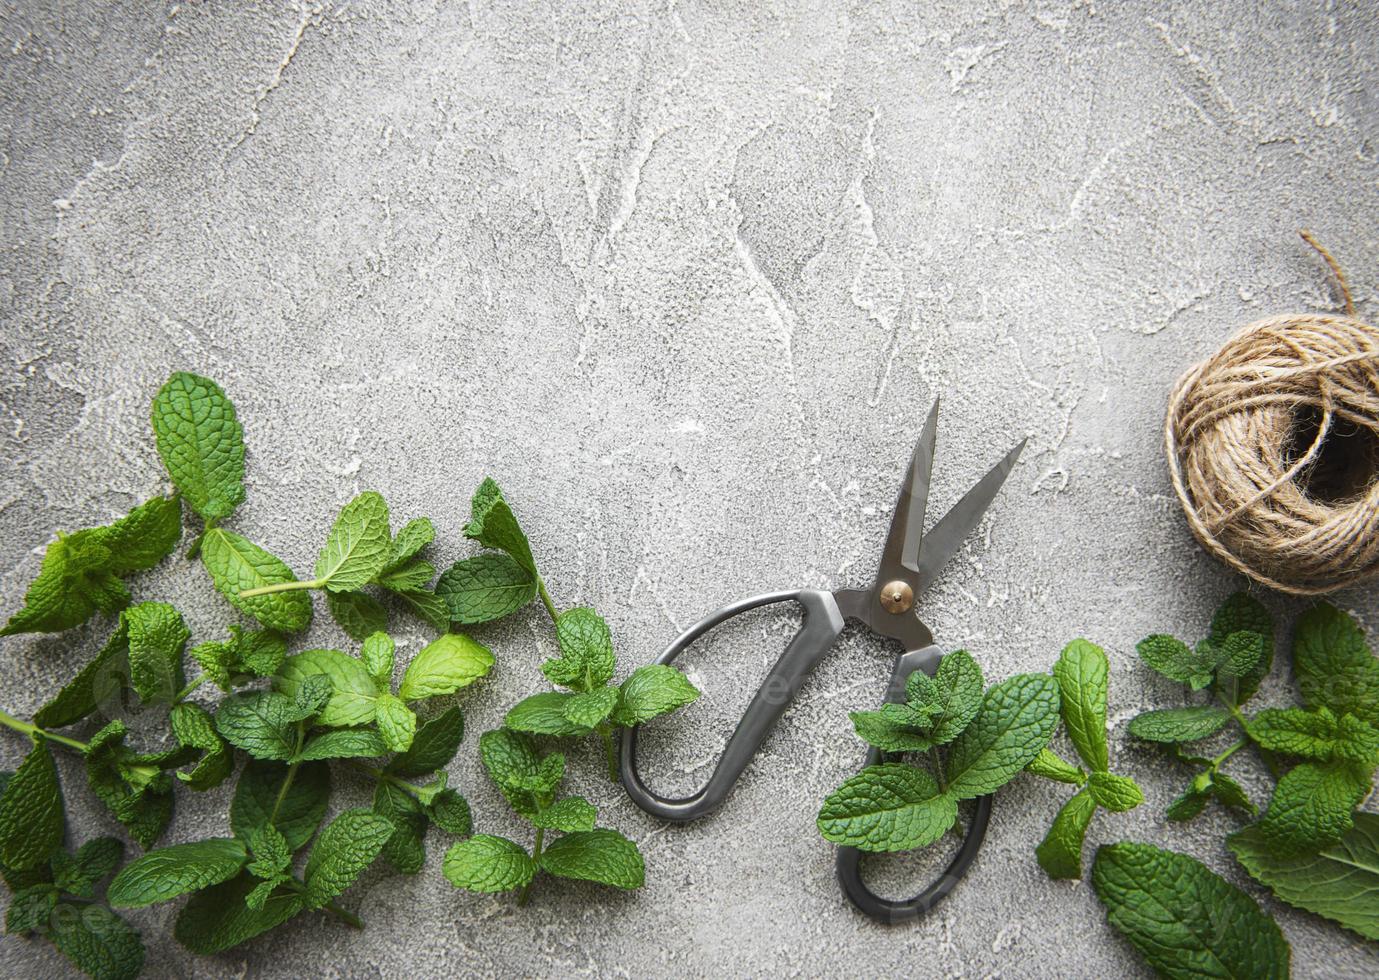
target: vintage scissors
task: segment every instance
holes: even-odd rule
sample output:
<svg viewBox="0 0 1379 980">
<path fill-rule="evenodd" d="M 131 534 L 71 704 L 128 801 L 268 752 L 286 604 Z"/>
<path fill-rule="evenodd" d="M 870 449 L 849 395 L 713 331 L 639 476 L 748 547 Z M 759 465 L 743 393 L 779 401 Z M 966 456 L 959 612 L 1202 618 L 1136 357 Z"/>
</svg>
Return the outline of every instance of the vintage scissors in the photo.
<svg viewBox="0 0 1379 980">
<path fill-rule="evenodd" d="M 1025 444 L 1022 439 L 924 535 L 923 528 L 935 447 L 938 403 L 934 402 L 902 483 L 874 582 L 866 589 L 780 591 L 756 596 L 723 607 L 691 627 L 671 643 L 655 662 L 668 665 L 708 630 L 736 616 L 777 602 L 796 601 L 804 610 L 803 624 L 745 711 L 708 782 L 692 796 L 670 800 L 646 787 L 636 767 L 637 728 L 626 730 L 620 747 L 620 774 L 628 794 L 643 810 L 669 821 L 689 822 L 719 807 L 807 677 L 833 645 L 848 618 L 859 620 L 879 635 L 899 640 L 905 649 L 896 662 L 886 693 L 887 701 L 904 702 L 906 680 L 915 669 L 934 675 L 942 654 L 915 608 L 915 597 L 930 585 L 994 500 Z M 861 879 L 859 851 L 850 847 L 840 847 L 837 860 L 839 880 L 847 896 L 858 908 L 876 920 L 891 923 L 917 918 L 949 893 L 973 861 L 984 837 L 991 810 L 990 796 L 979 798 L 960 849 L 944 873 L 919 895 L 901 901 L 875 896 Z M 867 754 L 865 765 L 881 762 L 882 754 L 873 747 Z"/>
</svg>

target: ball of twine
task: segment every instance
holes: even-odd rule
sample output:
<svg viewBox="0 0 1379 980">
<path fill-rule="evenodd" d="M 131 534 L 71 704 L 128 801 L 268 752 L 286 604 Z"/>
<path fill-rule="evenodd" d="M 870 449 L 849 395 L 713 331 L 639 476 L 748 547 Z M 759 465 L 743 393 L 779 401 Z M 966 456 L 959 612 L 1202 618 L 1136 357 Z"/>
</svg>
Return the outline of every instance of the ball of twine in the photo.
<svg viewBox="0 0 1379 980">
<path fill-rule="evenodd" d="M 1172 481 L 1195 537 L 1208 551 L 1227 564 L 1268 587 L 1298 595 L 1324 594 L 1379 574 L 1379 331 L 1357 319 L 1343 275 L 1325 251 L 1306 234 L 1340 279 L 1349 316 L 1299 314 L 1275 316 L 1249 324 L 1230 338 L 1213 356 L 1185 372 L 1170 395 L 1164 440 Z"/>
</svg>

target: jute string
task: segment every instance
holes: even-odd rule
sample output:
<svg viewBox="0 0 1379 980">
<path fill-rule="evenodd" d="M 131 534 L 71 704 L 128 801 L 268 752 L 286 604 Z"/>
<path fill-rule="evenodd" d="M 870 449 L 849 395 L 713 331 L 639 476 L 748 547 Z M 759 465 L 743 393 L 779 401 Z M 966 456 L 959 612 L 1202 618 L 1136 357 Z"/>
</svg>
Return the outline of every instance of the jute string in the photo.
<svg viewBox="0 0 1379 980">
<path fill-rule="evenodd" d="M 1347 316 L 1300 314 L 1274 316 L 1249 324 L 1237 332 L 1211 357 L 1187 371 L 1171 392 L 1165 426 L 1165 445 L 1172 481 L 1195 537 L 1215 557 L 1267 587 L 1298 595 L 1324 594 L 1379 574 L 1379 331 L 1356 318 L 1345 276 L 1328 253 L 1306 233 L 1302 234 L 1336 272 L 1346 302 Z"/>
</svg>

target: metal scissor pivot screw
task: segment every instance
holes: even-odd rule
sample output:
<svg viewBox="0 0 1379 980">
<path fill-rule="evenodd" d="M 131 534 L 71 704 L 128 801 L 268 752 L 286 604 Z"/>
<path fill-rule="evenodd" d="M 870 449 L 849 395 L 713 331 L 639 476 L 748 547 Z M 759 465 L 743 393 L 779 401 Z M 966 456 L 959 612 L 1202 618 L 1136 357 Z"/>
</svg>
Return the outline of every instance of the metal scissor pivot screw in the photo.
<svg viewBox="0 0 1379 980">
<path fill-rule="evenodd" d="M 886 611 L 892 614 L 903 614 L 912 608 L 914 597 L 914 592 L 910 584 L 902 580 L 895 580 L 882 587 L 879 599 L 881 604 Z"/>
</svg>

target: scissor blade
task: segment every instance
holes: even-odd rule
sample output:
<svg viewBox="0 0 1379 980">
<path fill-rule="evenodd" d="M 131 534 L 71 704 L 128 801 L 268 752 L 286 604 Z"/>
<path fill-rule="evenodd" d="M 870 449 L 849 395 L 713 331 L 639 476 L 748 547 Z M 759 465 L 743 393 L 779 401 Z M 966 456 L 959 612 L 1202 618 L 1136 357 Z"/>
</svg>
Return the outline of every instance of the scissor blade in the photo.
<svg viewBox="0 0 1379 980">
<path fill-rule="evenodd" d="M 917 591 L 927 588 L 987 510 L 1000 490 L 1027 441 L 1022 439 L 1015 447 L 963 496 L 934 526 L 924 537 L 918 561 L 919 585 Z"/>
<path fill-rule="evenodd" d="M 936 440 L 936 428 L 939 403 L 937 398 L 932 406 L 913 452 L 911 462 L 897 498 L 880 563 L 880 577 L 887 581 L 900 567 L 914 571 L 922 535 Z"/>
</svg>

